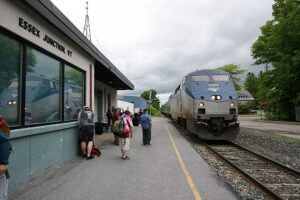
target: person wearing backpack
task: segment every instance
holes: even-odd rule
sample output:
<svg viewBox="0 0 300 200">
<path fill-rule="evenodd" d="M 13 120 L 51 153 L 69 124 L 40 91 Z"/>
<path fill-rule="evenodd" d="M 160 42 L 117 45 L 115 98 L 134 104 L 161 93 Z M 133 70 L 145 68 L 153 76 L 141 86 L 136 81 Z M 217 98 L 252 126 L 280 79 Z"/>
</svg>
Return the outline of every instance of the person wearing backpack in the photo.
<svg viewBox="0 0 300 200">
<path fill-rule="evenodd" d="M 79 134 L 80 146 L 82 152 L 82 156 L 87 158 L 87 160 L 93 159 L 95 157 L 91 155 L 91 152 L 93 148 L 94 127 L 95 123 L 94 116 L 94 114 L 88 106 L 83 106 L 83 108 L 81 112 L 78 115 Z"/>
<path fill-rule="evenodd" d="M 112 123 L 112 127 L 114 126 L 115 122 L 119 120 L 121 116 L 120 111 L 121 109 L 120 108 L 116 108 L 113 114 Z M 119 138 L 117 134 L 113 132 L 115 140 L 115 142 L 114 140 L 115 145 L 119 145 Z"/>
<path fill-rule="evenodd" d="M 125 160 L 129 160 L 128 153 L 130 145 L 130 138 L 132 138 L 132 128 L 133 126 L 132 121 L 130 115 L 130 113 L 127 109 L 121 117 L 122 122 L 123 126 L 123 133 L 121 137 L 120 138 L 120 145 L 122 156 L 121 158 Z"/>
<path fill-rule="evenodd" d="M 6 122 L 0 114 L 0 199 L 3 200 L 7 200 L 8 196 L 7 194 L 8 190 L 8 178 L 9 180 L 8 166 L 9 162 L 8 161 L 11 149 L 11 146 L 9 140 L 10 129 L 8 124 Z"/>
</svg>

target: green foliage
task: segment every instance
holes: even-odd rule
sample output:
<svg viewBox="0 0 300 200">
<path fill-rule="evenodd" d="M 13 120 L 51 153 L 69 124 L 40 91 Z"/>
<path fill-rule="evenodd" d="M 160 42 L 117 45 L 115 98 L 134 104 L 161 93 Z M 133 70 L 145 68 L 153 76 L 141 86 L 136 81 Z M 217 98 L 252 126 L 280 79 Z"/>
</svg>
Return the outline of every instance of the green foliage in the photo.
<svg viewBox="0 0 300 200">
<path fill-rule="evenodd" d="M 239 114 L 250 114 L 251 112 L 250 111 L 252 108 L 251 104 L 247 103 L 245 104 L 238 104 L 238 110 Z"/>
<path fill-rule="evenodd" d="M 229 64 L 216 68 L 218 70 L 222 70 L 227 72 L 230 73 L 233 79 L 233 83 L 234 85 L 236 90 L 241 90 L 241 86 L 238 83 L 238 82 L 240 79 L 238 76 L 246 72 L 246 70 L 243 70 L 239 68 L 239 65 L 233 64 Z"/>
<path fill-rule="evenodd" d="M 156 90 L 152 89 L 151 90 L 145 91 L 141 94 L 141 98 L 142 97 L 147 100 L 151 100 L 153 107 L 158 110 L 160 109 L 160 100 L 156 97 L 157 93 Z"/>
<path fill-rule="evenodd" d="M 295 0 L 276 0 L 273 6 L 273 20 L 267 21 L 265 25 L 261 27 L 261 34 L 252 46 L 252 55 L 255 60 L 255 64 L 270 63 L 272 64 L 272 69 L 260 75 L 258 83 L 259 87 L 259 90 L 257 94 L 258 98 L 268 100 L 269 104 L 269 111 L 268 116 L 273 119 L 288 120 L 295 120 L 295 112 L 294 107 L 297 103 L 298 95 L 300 92 L 300 3 Z"/>
<path fill-rule="evenodd" d="M 245 89 L 249 91 L 255 99 L 256 97 L 257 99 L 257 93 L 259 89 L 258 86 L 258 79 L 254 74 L 253 72 L 249 72 L 247 75 L 247 77 L 244 84 Z"/>
<path fill-rule="evenodd" d="M 153 116 L 159 116 L 160 114 L 160 110 L 149 104 L 148 106 L 147 104 L 147 108 L 149 112 L 149 114 L 151 114 Z"/>
</svg>

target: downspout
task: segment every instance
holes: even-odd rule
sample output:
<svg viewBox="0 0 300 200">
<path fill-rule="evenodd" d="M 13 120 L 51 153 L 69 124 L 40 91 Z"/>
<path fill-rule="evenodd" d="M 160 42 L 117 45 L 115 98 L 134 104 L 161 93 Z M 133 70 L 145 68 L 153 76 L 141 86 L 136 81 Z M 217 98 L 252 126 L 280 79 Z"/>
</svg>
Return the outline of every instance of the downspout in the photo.
<svg viewBox="0 0 300 200">
<path fill-rule="evenodd" d="M 92 91 L 93 77 L 92 68 L 92 64 L 90 64 L 90 74 L 89 72 L 90 76 L 90 109 L 93 110 L 92 101 L 92 96 L 93 98 Z"/>
</svg>

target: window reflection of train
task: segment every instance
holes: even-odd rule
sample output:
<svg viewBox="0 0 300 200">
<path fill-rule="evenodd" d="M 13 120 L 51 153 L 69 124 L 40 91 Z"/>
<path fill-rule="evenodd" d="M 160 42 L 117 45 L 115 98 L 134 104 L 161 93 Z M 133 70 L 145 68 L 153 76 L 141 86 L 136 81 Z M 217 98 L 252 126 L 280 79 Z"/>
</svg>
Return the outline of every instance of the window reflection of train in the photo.
<svg viewBox="0 0 300 200">
<path fill-rule="evenodd" d="M 26 78 L 26 85 L 25 92 L 26 90 L 25 108 L 25 123 L 28 124 L 41 122 L 45 122 L 56 121 L 60 119 L 59 109 L 60 107 L 60 85 L 58 80 L 51 80 L 41 75 L 39 76 L 29 73 Z M 20 87 L 18 83 L 18 79 L 14 78 L 10 82 L 7 87 L 2 90 L 0 94 L 0 109 L 1 113 L 5 116 L 8 122 L 17 123 L 15 122 L 19 107 L 19 102 L 20 100 L 18 92 Z M 64 113 L 65 118 L 69 118 L 72 114 L 75 115 L 76 108 L 80 108 L 82 104 L 82 90 L 80 87 L 70 84 L 65 84 L 65 104 Z"/>
<path fill-rule="evenodd" d="M 197 135 L 202 139 L 215 140 L 223 140 L 235 138 L 239 131 L 239 123 L 237 123 L 238 115 L 237 95 L 230 74 L 226 72 L 217 70 L 197 70 L 185 76 L 180 85 L 176 88 L 175 93 L 170 96 L 168 102 L 162 106 L 162 112 L 171 118 L 175 120 L 189 131 Z"/>
</svg>

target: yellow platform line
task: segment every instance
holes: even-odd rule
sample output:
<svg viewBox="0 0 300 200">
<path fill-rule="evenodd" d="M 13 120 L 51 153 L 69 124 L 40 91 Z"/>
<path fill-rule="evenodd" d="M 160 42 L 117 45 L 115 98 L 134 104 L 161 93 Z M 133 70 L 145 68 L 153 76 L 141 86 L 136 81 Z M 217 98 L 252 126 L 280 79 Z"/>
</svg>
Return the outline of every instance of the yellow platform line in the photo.
<svg viewBox="0 0 300 200">
<path fill-rule="evenodd" d="M 167 125 L 165 124 L 166 129 L 167 131 L 172 144 L 178 160 L 186 178 L 190 188 L 191 188 L 193 194 L 195 198 L 195 200 L 202 200 L 202 199 L 192 179 L 192 178 L 189 173 L 186 167 L 178 150 L 172 136 L 170 131 Z"/>
</svg>

